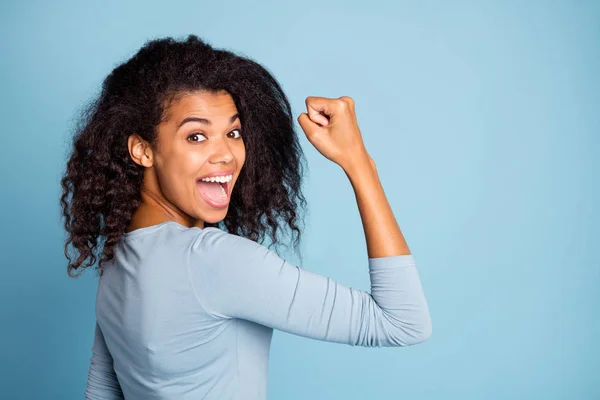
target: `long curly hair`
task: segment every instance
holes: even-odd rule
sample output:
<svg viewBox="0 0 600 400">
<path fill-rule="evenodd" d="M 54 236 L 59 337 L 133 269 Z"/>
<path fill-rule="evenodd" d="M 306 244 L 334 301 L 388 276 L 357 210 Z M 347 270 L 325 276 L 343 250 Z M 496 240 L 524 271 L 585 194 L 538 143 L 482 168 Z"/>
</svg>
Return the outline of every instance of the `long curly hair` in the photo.
<svg viewBox="0 0 600 400">
<path fill-rule="evenodd" d="M 73 148 L 61 181 L 62 193 L 60 200 L 67 235 L 64 251 L 69 262 L 67 269 L 69 276 L 76 277 L 86 268 L 98 263 L 96 269 L 102 275 L 103 265 L 114 257 L 114 248 L 130 224 L 134 212 L 140 204 L 143 169 L 130 158 L 126 140 L 134 132 L 155 146 L 157 138 L 157 125 L 168 118 L 169 106 L 182 95 L 193 91 L 228 92 L 232 97 L 240 115 L 246 151 L 246 161 L 232 193 L 227 215 L 223 221 L 205 226 L 213 226 L 261 243 L 268 235 L 272 241 L 268 247 L 280 245 L 279 235 L 285 228 L 289 228 L 294 249 L 298 251 L 303 213 L 306 202 L 301 190 L 305 159 L 296 133 L 290 104 L 279 83 L 264 67 L 252 60 L 222 49 L 217 49 L 194 35 L 181 40 L 166 38 L 148 41 L 132 58 L 115 68 L 104 81 L 99 96 L 87 106 L 81 117 L 73 139 Z M 69 248 L 74 248 L 76 254 L 70 255 Z"/>
</svg>

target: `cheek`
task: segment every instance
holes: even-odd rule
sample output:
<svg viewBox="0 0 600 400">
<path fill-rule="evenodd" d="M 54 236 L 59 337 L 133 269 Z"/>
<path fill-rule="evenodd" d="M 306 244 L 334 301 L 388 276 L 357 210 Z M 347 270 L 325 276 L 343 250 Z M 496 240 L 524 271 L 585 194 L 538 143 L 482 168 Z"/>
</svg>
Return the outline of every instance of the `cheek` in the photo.
<svg viewBox="0 0 600 400">
<path fill-rule="evenodd" d="M 245 162 L 246 156 L 245 146 L 243 142 L 241 142 L 241 144 L 234 149 L 234 155 L 238 164 L 238 168 L 241 168 Z"/>
<path fill-rule="evenodd" d="M 197 176 L 202 166 L 207 161 L 207 155 L 202 152 L 187 146 L 185 147 L 177 148 L 169 154 L 168 160 L 165 160 L 165 167 L 171 172 L 170 175 L 175 179 L 185 179 L 191 176 Z"/>
<path fill-rule="evenodd" d="M 190 149 L 175 149 L 168 154 L 162 154 L 160 165 L 157 165 L 157 171 L 164 195 L 178 197 L 183 196 L 187 197 L 190 186 L 189 182 L 194 181 L 199 174 L 207 158 L 206 155 L 201 152 Z"/>
</svg>

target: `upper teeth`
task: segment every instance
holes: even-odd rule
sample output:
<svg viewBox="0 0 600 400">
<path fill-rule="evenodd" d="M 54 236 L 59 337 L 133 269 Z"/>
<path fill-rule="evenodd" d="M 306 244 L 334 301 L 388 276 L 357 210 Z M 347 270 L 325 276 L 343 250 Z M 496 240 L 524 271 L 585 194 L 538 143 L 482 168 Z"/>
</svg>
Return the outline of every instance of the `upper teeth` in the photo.
<svg viewBox="0 0 600 400">
<path fill-rule="evenodd" d="M 224 176 L 219 176 L 203 178 L 200 180 L 207 182 L 218 182 L 223 183 L 228 182 L 232 180 L 233 175 L 228 175 Z"/>
</svg>

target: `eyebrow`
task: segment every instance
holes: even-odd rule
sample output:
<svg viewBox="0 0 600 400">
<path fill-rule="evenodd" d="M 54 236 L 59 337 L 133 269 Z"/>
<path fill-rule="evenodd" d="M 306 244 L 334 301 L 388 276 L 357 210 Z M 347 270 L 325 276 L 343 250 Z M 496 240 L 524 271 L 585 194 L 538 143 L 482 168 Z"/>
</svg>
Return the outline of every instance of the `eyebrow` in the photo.
<svg viewBox="0 0 600 400">
<path fill-rule="evenodd" d="M 197 122 L 208 125 L 211 125 L 212 123 L 209 119 L 198 117 L 188 117 L 183 120 L 178 126 L 178 128 L 189 122 Z M 234 115 L 230 118 L 230 123 L 232 123 L 237 119 L 239 118 L 239 113 Z"/>
</svg>

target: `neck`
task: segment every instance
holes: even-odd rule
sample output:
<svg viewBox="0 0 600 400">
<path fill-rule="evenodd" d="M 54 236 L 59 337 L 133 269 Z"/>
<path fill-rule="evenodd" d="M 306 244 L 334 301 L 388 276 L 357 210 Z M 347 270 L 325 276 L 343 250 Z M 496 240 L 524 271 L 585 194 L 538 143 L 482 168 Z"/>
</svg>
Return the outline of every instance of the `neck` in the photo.
<svg viewBox="0 0 600 400">
<path fill-rule="evenodd" d="M 167 200 L 162 193 L 152 168 L 147 168 L 144 174 L 144 180 L 141 189 L 141 201 L 132 218 L 128 231 L 155 225 L 171 220 L 188 227 L 197 227 L 204 228 L 204 221 L 192 218 Z"/>
</svg>

